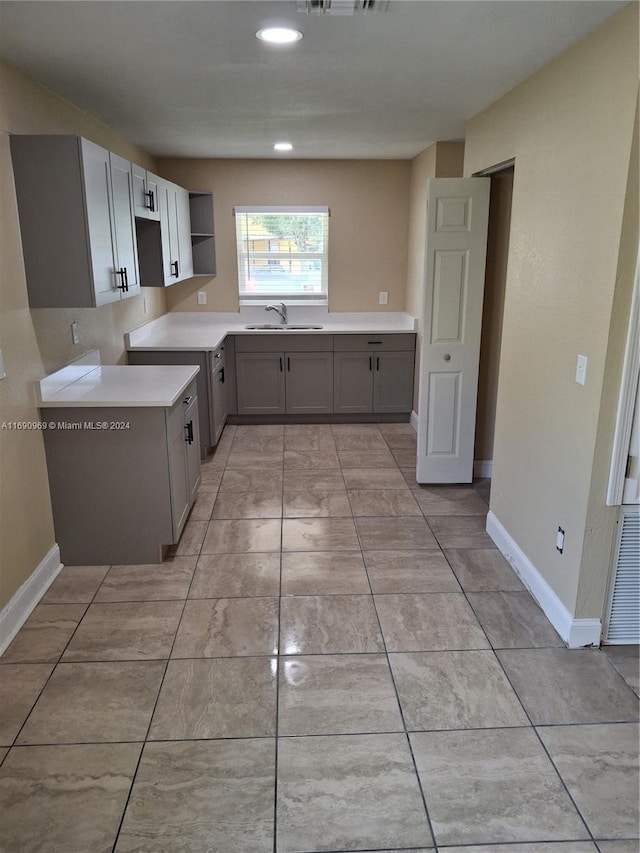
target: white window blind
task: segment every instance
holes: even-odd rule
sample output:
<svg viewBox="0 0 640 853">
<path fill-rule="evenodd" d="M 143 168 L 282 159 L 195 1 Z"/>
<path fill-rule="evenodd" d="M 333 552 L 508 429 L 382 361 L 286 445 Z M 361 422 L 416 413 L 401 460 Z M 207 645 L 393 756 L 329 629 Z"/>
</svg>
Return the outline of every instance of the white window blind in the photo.
<svg viewBox="0 0 640 853">
<path fill-rule="evenodd" d="M 280 206 L 243 206 L 235 208 L 239 293 L 241 305 L 278 299 L 294 302 L 327 302 L 327 273 L 329 208 L 324 206 L 302 207 Z"/>
</svg>

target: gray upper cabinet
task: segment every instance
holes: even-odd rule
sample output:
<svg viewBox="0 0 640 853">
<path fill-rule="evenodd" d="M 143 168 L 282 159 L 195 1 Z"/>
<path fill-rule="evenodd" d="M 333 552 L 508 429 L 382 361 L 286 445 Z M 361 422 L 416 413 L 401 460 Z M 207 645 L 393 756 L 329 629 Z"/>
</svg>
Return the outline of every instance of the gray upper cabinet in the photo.
<svg viewBox="0 0 640 853">
<path fill-rule="evenodd" d="M 132 164 L 133 191 L 134 197 L 134 212 L 136 217 L 151 220 L 159 221 L 160 217 L 158 194 L 158 184 L 159 178 L 154 174 L 135 164 Z"/>
<path fill-rule="evenodd" d="M 286 364 L 286 379 L 285 383 L 286 409 L 286 414 L 329 414 L 333 412 L 333 354 L 329 352 L 286 352 L 285 356 Z"/>
<path fill-rule="evenodd" d="M 158 177 L 156 187 L 157 199 L 160 227 L 138 222 L 138 241 L 145 246 L 141 253 L 141 258 L 144 282 L 145 286 L 168 286 L 193 276 L 193 260 L 191 242 L 189 192 L 169 181 Z"/>
<path fill-rule="evenodd" d="M 85 139 L 73 136 L 17 136 L 10 139 L 29 299 L 32 308 L 91 307 L 107 304 L 139 293 L 139 284 L 131 164 Z"/>
</svg>

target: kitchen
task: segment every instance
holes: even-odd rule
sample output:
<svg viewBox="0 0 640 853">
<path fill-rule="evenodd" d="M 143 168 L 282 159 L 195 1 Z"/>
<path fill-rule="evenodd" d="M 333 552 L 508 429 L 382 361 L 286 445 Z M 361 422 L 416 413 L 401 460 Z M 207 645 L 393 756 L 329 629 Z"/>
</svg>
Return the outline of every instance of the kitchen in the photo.
<svg viewBox="0 0 640 853">
<path fill-rule="evenodd" d="M 44 308 L 29 311 L 15 201 L 2 226 L 3 287 L 2 342 L 8 377 L 0 383 L 4 421 L 37 421 L 34 383 L 88 349 L 99 349 L 103 365 L 126 364 L 124 334 L 169 312 L 233 312 L 238 309 L 233 206 L 245 204 L 327 204 L 331 210 L 329 311 L 334 312 L 405 312 L 416 318 L 423 249 L 419 227 L 422 189 L 417 176 L 470 175 L 514 155 L 521 166 L 514 213 L 519 242 L 525 229 L 536 225 L 535 212 L 526 210 L 522 194 L 545 180 L 528 148 L 503 121 L 523 121 L 516 91 L 510 103 L 468 126 L 464 158 L 461 143 L 439 142 L 412 159 L 335 161 L 214 158 L 206 159 L 155 157 L 9 66 L 3 66 L 3 129 L 10 133 L 61 133 L 79 135 L 189 189 L 213 193 L 218 271 L 214 279 L 185 281 L 168 289 L 146 288 L 141 296 L 96 309 Z M 497 491 L 491 506 L 549 581 L 573 616 L 600 617 L 606 582 L 585 556 L 583 566 L 580 543 L 571 542 L 564 556 L 555 556 L 555 534 L 547 552 L 546 538 L 551 518 L 565 515 L 565 505 L 574 515 L 566 529 L 586 531 L 586 496 L 598 483 L 592 464 L 601 407 L 610 408 L 609 397 L 588 385 L 584 396 L 558 405 L 560 391 L 551 395 L 557 411 L 530 436 L 524 414 L 543 409 L 546 394 L 531 379 L 528 402 L 516 393 L 517 380 L 506 374 L 501 392 L 504 406 L 534 450 L 552 454 L 535 463 L 502 421 L 496 434 L 506 456 L 494 458 Z M 565 84 L 573 94 L 580 129 L 586 120 L 593 135 L 593 115 L 606 116 L 584 153 L 587 164 L 607 162 L 597 187 L 605 210 L 620 226 L 621 232 L 595 232 L 584 199 L 581 226 L 587 236 L 568 243 L 549 261 L 552 281 L 559 283 L 568 258 L 584 252 L 579 275 L 593 300 L 570 297 L 576 328 L 588 328 L 597 345 L 590 353 L 589 367 L 604 373 L 610 322 L 619 323 L 625 309 L 623 291 L 608 303 L 600 285 L 620 263 L 619 281 L 627 281 L 628 258 L 618 257 L 618 236 L 634 224 L 623 211 L 637 80 L 632 84 L 633 50 L 626 36 L 634 27 L 616 18 L 521 89 L 522 104 L 536 103 L 550 122 L 555 113 L 552 90 L 562 99 Z M 2 433 L 2 597 L 8 603 L 55 543 L 42 435 Z M 586 183 L 569 169 L 574 142 L 548 135 L 547 143 L 554 152 L 569 196 Z M 503 350 L 519 364 L 518 336 L 526 334 L 514 301 L 506 317 Z M 11 199 L 14 193 L 8 134 L 3 135 L 2 197 Z M 551 326 L 548 332 L 537 329 L 536 366 L 548 375 L 545 349 L 559 332 Z M 554 449 L 546 440 L 561 424 L 580 439 Z M 610 348 L 605 371 L 620 371 L 621 354 Z M 526 254 L 519 251 L 511 262 L 526 282 Z M 552 350 L 573 362 L 579 345 L 573 338 L 566 352 Z M 598 67 L 603 79 L 596 85 L 583 68 Z M 219 472 L 204 467 L 203 482 L 215 483 Z M 78 322 L 80 347 L 72 345 L 70 327 Z M 380 311 L 379 292 L 390 294 L 387 309 Z M 207 292 L 207 306 L 197 306 L 197 291 Z M 555 463 L 563 474 L 559 480 L 546 473 Z M 309 436 L 306 444 L 322 446 L 327 439 Z M 335 443 L 335 454 L 359 452 Z M 538 290 L 540 313 L 550 306 Z M 522 527 L 524 517 L 533 518 L 531 532 Z M 258 444 L 268 447 L 273 436 L 264 435 Z M 590 550 L 606 549 L 599 539 Z M 610 92 L 619 94 L 609 108 Z M 532 128 L 523 125 L 523 141 Z M 247 187 L 245 197 L 234 188 Z M 561 181 L 555 171 L 548 180 Z M 602 60 L 615 54 L 616 62 Z"/>
</svg>

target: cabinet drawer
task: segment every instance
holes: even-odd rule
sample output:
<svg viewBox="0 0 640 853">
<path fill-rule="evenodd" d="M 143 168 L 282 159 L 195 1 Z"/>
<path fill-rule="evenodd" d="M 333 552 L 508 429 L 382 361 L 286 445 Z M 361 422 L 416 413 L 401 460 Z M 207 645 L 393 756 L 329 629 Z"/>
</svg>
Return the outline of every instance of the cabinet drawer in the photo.
<svg viewBox="0 0 640 853">
<path fill-rule="evenodd" d="M 343 334 L 334 336 L 334 351 L 338 352 L 357 351 L 410 351 L 415 349 L 415 333 L 394 333 L 392 334 Z"/>
<path fill-rule="evenodd" d="M 235 335 L 235 342 L 236 352 L 331 352 L 333 348 L 333 335 L 312 335 L 294 334 L 286 332 L 258 335 Z"/>
<path fill-rule="evenodd" d="M 168 434 L 173 435 L 178 432 L 182 433 L 184 428 L 185 412 L 192 401 L 197 399 L 197 387 L 196 380 L 193 380 L 177 402 L 166 412 Z M 185 401 L 191 397 L 190 404 L 185 404 Z"/>
</svg>

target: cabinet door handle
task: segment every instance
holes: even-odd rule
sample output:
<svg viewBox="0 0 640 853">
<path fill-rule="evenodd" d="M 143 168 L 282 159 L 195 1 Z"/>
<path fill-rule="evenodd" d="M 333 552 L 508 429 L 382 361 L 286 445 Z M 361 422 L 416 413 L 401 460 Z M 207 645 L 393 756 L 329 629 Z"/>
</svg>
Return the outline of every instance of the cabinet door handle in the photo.
<svg viewBox="0 0 640 853">
<path fill-rule="evenodd" d="M 380 361 L 379 357 L 380 356 L 376 357 L 376 371 L 378 372 L 380 368 Z"/>
<path fill-rule="evenodd" d="M 173 273 L 174 277 L 179 277 L 179 263 L 177 260 L 171 263 L 171 267 L 175 267 L 175 271 Z"/>
<path fill-rule="evenodd" d="M 281 356 L 279 359 L 279 362 L 280 372 L 283 372 L 283 360 Z"/>
<path fill-rule="evenodd" d="M 122 269 L 124 270 L 124 274 L 125 292 L 129 292 L 128 277 L 127 268 L 125 267 Z"/>
<path fill-rule="evenodd" d="M 381 341 L 367 341 L 368 345 L 382 345 L 383 342 Z"/>
<path fill-rule="evenodd" d="M 121 277 L 121 283 L 114 286 L 118 289 L 125 293 L 128 288 L 125 277 L 126 275 L 126 271 L 124 267 L 123 267 L 115 271 L 115 275 Z"/>
<path fill-rule="evenodd" d="M 291 358 L 287 357 L 287 371 L 290 372 L 290 359 Z"/>
<path fill-rule="evenodd" d="M 148 203 L 149 204 L 145 203 L 145 207 L 150 211 L 155 213 L 155 199 L 154 192 L 151 190 L 144 193 L 144 194 L 148 199 Z"/>
<path fill-rule="evenodd" d="M 185 397 L 183 401 L 184 405 L 188 407 L 191 403 L 193 399 L 193 395 L 188 395 L 190 396 Z"/>
<path fill-rule="evenodd" d="M 225 370 L 223 366 L 219 372 L 219 380 L 223 385 L 225 382 Z"/>
<path fill-rule="evenodd" d="M 369 370 L 371 373 L 372 369 L 372 358 L 373 357 L 369 356 Z"/>
<path fill-rule="evenodd" d="M 185 440 L 189 445 L 193 443 L 194 439 L 193 426 L 193 421 L 191 421 L 185 425 L 185 429 L 187 434 Z"/>
</svg>

